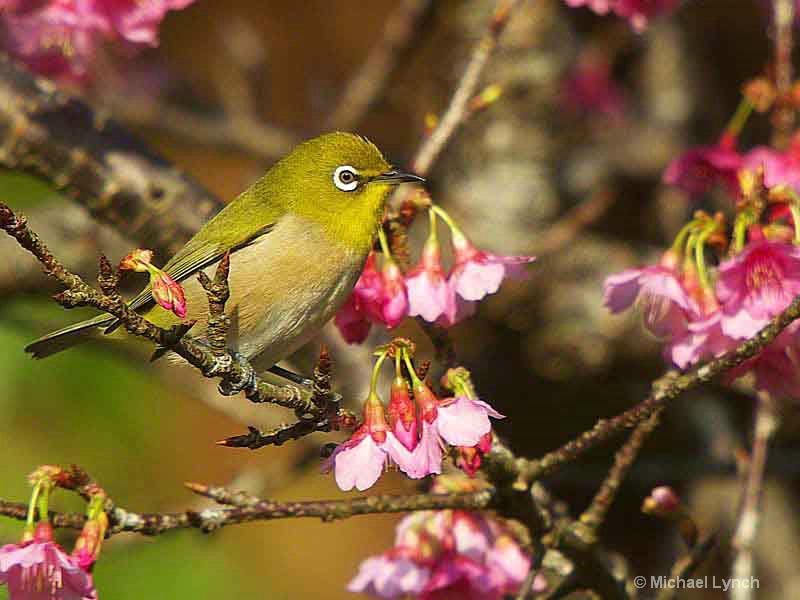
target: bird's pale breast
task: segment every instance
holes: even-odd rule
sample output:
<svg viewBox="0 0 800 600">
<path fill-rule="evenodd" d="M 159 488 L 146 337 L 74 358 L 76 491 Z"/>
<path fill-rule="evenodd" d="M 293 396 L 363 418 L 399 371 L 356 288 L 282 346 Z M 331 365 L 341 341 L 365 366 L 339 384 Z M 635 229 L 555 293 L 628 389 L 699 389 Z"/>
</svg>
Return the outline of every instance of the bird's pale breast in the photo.
<svg viewBox="0 0 800 600">
<path fill-rule="evenodd" d="M 258 365 L 271 365 L 286 357 L 312 338 L 344 303 L 361 271 L 366 257 L 362 252 L 352 250 L 332 239 L 314 223 L 297 216 L 287 216 L 278 223 L 274 229 L 252 244 L 232 254 L 229 278 L 231 295 L 225 309 L 231 318 L 229 345 L 249 358 L 258 358 Z M 198 320 L 193 332 L 205 331 L 207 316 L 207 302 L 205 294 L 195 277 L 184 282 L 189 318 Z M 208 276 L 213 276 L 216 264 L 206 269 Z"/>
</svg>

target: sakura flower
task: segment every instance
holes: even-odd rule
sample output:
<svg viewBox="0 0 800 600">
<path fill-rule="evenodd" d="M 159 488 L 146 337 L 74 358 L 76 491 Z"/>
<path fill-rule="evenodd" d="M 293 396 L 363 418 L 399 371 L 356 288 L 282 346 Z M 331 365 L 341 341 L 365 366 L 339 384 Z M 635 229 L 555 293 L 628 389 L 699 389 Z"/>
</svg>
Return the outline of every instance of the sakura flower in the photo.
<svg viewBox="0 0 800 600">
<path fill-rule="evenodd" d="M 795 140 L 787 151 L 783 152 L 776 151 L 771 148 L 763 146 L 754 147 L 745 155 L 742 168 L 755 173 L 761 171 L 763 175 L 764 186 L 769 189 L 779 185 L 784 185 L 792 189 L 797 193 L 800 193 L 800 154 L 798 150 L 798 142 Z"/>
<path fill-rule="evenodd" d="M 399 375 L 394 378 L 391 387 L 390 403 L 388 408 L 390 429 L 397 438 L 409 451 L 413 451 L 417 444 L 417 421 L 415 404 L 411 399 L 407 381 Z"/>
<path fill-rule="evenodd" d="M 651 19 L 669 13 L 677 7 L 679 0 L 565 0 L 566 4 L 571 7 L 586 6 L 597 14 L 604 15 L 612 11 L 618 16 L 627 19 L 634 30 L 640 33 L 646 29 Z"/>
<path fill-rule="evenodd" d="M 123 258 L 119 265 L 120 270 L 131 270 L 137 272 L 148 272 L 150 276 L 151 292 L 153 298 L 161 307 L 172 312 L 180 318 L 186 317 L 186 303 L 183 288 L 170 275 L 152 264 L 153 253 L 149 250 L 137 249 Z"/>
<path fill-rule="evenodd" d="M 492 516 L 461 511 L 421 511 L 405 517 L 398 525 L 395 546 L 381 556 L 368 559 L 362 564 L 358 574 L 347 587 L 351 591 L 362 591 L 377 597 L 394 598 L 410 594 L 421 599 L 454 598 L 499 600 L 505 596 L 517 594 L 530 568 L 530 557 L 524 553 L 503 522 Z"/>
<path fill-rule="evenodd" d="M 409 304 L 405 280 L 401 271 L 397 264 L 390 256 L 385 256 L 382 269 L 383 289 L 380 301 L 382 320 L 389 329 L 396 327 L 409 313 Z"/>
<path fill-rule="evenodd" d="M 420 263 L 407 274 L 406 281 L 409 305 L 409 316 L 420 316 L 428 322 L 435 322 L 441 315 L 445 315 L 454 310 L 455 299 L 444 277 L 441 261 L 439 244 L 436 237 L 434 225 L 432 225 L 431 234 L 425 244 Z"/>
<path fill-rule="evenodd" d="M 180 318 L 186 317 L 186 303 L 184 293 L 181 286 L 165 272 L 161 271 L 156 276 L 151 276 L 152 288 L 151 292 L 154 299 L 161 307 L 172 312 Z"/>
<path fill-rule="evenodd" d="M 360 491 L 364 491 L 373 485 L 380 476 L 389 460 L 395 462 L 406 472 L 415 470 L 410 463 L 410 454 L 392 432 L 388 431 L 383 404 L 372 389 L 364 405 L 364 423 L 352 436 L 349 440 L 338 446 L 329 460 L 329 468 L 332 468 L 337 485 L 346 492 L 354 487 Z"/>
<path fill-rule="evenodd" d="M 576 113 L 589 115 L 596 114 L 614 118 L 622 117 L 626 107 L 625 97 L 623 92 L 610 76 L 610 64 L 605 56 L 594 53 L 579 61 L 562 85 L 561 94 L 566 105 Z"/>
<path fill-rule="evenodd" d="M 367 559 L 360 565 L 358 574 L 347 584 L 348 591 L 366 593 L 379 598 L 394 598 L 411 594 L 419 594 L 424 588 L 430 577 L 430 572 L 428 568 L 404 557 L 402 552 L 389 552 L 387 554 Z"/>
<path fill-rule="evenodd" d="M 696 301 L 692 298 L 680 279 L 676 266 L 678 260 L 671 252 L 667 252 L 662 258 L 659 265 L 629 270 L 607 277 L 604 283 L 604 304 L 614 313 L 618 313 L 628 308 L 638 299 L 643 313 L 645 324 L 656 337 L 664 337 L 670 335 L 676 336 L 685 333 L 688 312 L 699 313 Z"/>
<path fill-rule="evenodd" d="M 36 527 L 33 539 L 19 544 L 9 544 L 0 548 L 0 585 L 8 585 L 10 598 L 29 600 L 87 600 L 97 597 L 91 575 L 82 569 L 75 558 L 69 556 L 53 539 L 52 527 L 46 522 L 40 522 Z"/>
<path fill-rule="evenodd" d="M 733 147 L 733 139 L 723 139 L 717 146 L 701 146 L 689 150 L 671 162 L 663 176 L 663 181 L 668 184 L 676 186 L 692 196 L 697 196 L 707 192 L 716 183 L 721 181 L 731 192 L 738 193 L 738 182 L 737 173 L 743 166 L 743 158 Z"/>
<path fill-rule="evenodd" d="M 138 45 L 156 46 L 158 42 L 158 27 L 168 11 L 184 8 L 194 0 L 114 0 L 110 1 L 92 0 L 43 0 L 29 3 L 18 2 L 6 3 L 0 21 L 3 45 L 10 54 L 23 61 L 40 74 L 59 77 L 83 78 L 87 76 L 98 48 L 105 42 L 127 42 L 134 48 Z"/>
<path fill-rule="evenodd" d="M 459 446 L 476 446 L 485 435 L 491 431 L 490 416 L 494 418 L 504 418 L 504 416 L 496 411 L 488 404 L 479 400 L 473 400 L 465 396 L 459 396 L 455 398 L 441 400 L 438 407 L 437 429 L 442 438 L 452 445 Z"/>
<path fill-rule="evenodd" d="M 482 456 L 489 452 L 491 448 L 492 438 L 491 432 L 487 432 L 475 446 L 461 446 L 457 447 L 456 466 L 464 472 L 469 478 L 474 478 L 480 467 L 482 462 Z"/>
<path fill-rule="evenodd" d="M 762 238 L 754 240 L 750 241 L 742 252 L 720 264 L 716 292 L 722 307 L 721 329 L 724 334 L 734 338 L 747 338 L 752 336 L 772 318 L 785 309 L 800 292 L 800 248 L 792 244 Z"/>
<path fill-rule="evenodd" d="M 717 310 L 704 318 L 690 321 L 684 333 L 671 341 L 665 349 L 665 356 L 680 369 L 684 369 L 698 362 L 703 359 L 717 357 L 736 346 L 736 341 L 724 334 L 721 327 L 722 313 Z"/>
<path fill-rule="evenodd" d="M 371 324 L 363 312 L 358 309 L 356 297 L 352 293 L 345 302 L 343 306 L 337 313 L 334 318 L 334 323 L 347 343 L 351 344 L 363 342 L 367 337 L 371 328 Z"/>
<path fill-rule="evenodd" d="M 509 269 L 533 262 L 536 257 L 528 256 L 500 256 L 481 251 L 474 247 L 466 237 L 457 230 L 453 230 L 452 239 L 456 263 L 449 276 L 453 283 L 454 291 L 463 299 L 469 301 L 477 301 L 490 294 L 497 292 L 503 280 L 509 273 Z"/>
</svg>

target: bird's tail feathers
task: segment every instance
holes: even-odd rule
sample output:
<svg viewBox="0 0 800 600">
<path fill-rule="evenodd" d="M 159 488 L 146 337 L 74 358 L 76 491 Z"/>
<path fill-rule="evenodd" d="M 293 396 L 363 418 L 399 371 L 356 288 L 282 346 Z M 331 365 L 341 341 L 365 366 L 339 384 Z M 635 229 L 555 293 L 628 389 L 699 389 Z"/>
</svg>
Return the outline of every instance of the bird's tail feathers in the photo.
<svg viewBox="0 0 800 600">
<path fill-rule="evenodd" d="M 25 347 L 25 351 L 37 359 L 45 358 L 88 340 L 100 333 L 99 328 L 109 326 L 115 321 L 115 317 L 104 314 L 83 322 L 76 323 L 51 333 L 31 343 Z"/>
</svg>

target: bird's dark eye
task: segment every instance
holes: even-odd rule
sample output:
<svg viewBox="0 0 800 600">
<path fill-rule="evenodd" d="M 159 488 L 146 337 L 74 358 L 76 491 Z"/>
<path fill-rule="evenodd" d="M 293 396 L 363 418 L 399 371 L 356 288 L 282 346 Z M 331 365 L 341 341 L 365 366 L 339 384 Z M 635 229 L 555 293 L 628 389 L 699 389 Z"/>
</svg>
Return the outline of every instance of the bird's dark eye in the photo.
<svg viewBox="0 0 800 600">
<path fill-rule="evenodd" d="M 353 167 L 348 165 L 344 165 L 336 168 L 333 175 L 333 179 L 334 183 L 339 190 L 347 192 L 353 191 L 359 186 L 358 171 Z"/>
</svg>

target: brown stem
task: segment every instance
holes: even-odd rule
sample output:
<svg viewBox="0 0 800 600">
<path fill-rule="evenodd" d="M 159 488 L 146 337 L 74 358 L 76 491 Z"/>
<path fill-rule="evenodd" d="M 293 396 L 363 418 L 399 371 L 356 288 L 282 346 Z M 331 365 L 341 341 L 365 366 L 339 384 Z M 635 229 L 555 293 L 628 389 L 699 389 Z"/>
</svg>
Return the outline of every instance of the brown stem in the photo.
<svg viewBox="0 0 800 600">
<path fill-rule="evenodd" d="M 112 225 L 129 237 L 148 240 L 148 245 L 166 257 L 178 250 L 223 203 L 191 177 L 183 174 L 128 133 L 113 120 L 93 110 L 82 101 L 60 91 L 50 82 L 42 78 L 36 78 L 6 58 L 0 58 L 0 163 L 4 167 L 28 172 L 43 178 L 84 206 L 99 220 Z"/>
<path fill-rule="evenodd" d="M 719 538 L 718 532 L 714 532 L 702 538 L 699 542 L 693 546 L 688 554 L 676 562 L 670 572 L 669 581 L 685 580 L 691 577 L 696 570 L 709 556 L 716 546 Z M 657 596 L 657 600 L 670 600 L 676 596 L 679 588 L 677 587 L 664 586 L 659 592 Z"/>
<path fill-rule="evenodd" d="M 326 522 L 360 515 L 446 509 L 478 510 L 489 508 L 493 505 L 494 494 L 489 489 L 477 492 L 445 494 L 423 494 L 404 496 L 381 495 L 340 500 L 329 500 L 298 502 L 281 502 L 244 496 L 241 505 L 223 508 L 210 508 L 197 512 L 192 510 L 170 513 L 137 513 L 116 507 L 109 513 L 109 535 L 125 532 L 136 532 L 148 535 L 157 535 L 171 530 L 193 528 L 209 532 L 225 526 L 248 522 L 289 518 L 318 518 Z M 62 528 L 82 529 L 85 519 L 82 514 L 51 512 L 49 516 L 53 526 Z M 0 515 L 22 520 L 26 518 L 27 504 L 0 501 Z M 221 492 L 217 489 L 213 494 L 232 501 L 235 496 L 229 492 Z M 195 491 L 198 484 L 194 484 L 189 488 Z"/>
<path fill-rule="evenodd" d="M 780 424 L 780 418 L 774 399 L 766 393 L 760 393 L 756 404 L 753 445 L 743 489 L 739 514 L 732 541 L 735 554 L 732 566 L 732 578 L 741 581 L 749 579 L 754 573 L 753 551 L 760 521 L 761 501 L 765 468 L 769 444 Z M 735 600 L 748 600 L 753 597 L 751 588 L 745 586 L 733 586 L 730 597 Z"/>
<path fill-rule="evenodd" d="M 580 521 L 584 523 L 595 533 L 603 521 L 625 477 L 635 461 L 642 446 L 647 438 L 659 424 L 659 417 L 663 408 L 655 411 L 645 420 L 639 423 L 631 434 L 629 438 L 615 456 L 613 465 L 590 504 L 590 505 L 580 517 Z"/>
<path fill-rule="evenodd" d="M 773 0 L 774 38 L 775 66 L 775 83 L 777 91 L 777 103 L 773 118 L 773 144 L 780 149 L 785 148 L 788 144 L 792 134 L 795 120 L 794 107 L 791 99 L 793 70 L 792 66 L 793 32 L 795 16 L 795 0 Z"/>
</svg>

